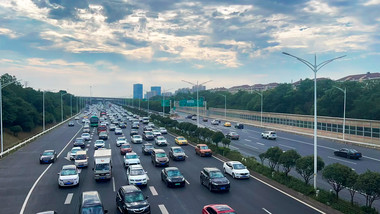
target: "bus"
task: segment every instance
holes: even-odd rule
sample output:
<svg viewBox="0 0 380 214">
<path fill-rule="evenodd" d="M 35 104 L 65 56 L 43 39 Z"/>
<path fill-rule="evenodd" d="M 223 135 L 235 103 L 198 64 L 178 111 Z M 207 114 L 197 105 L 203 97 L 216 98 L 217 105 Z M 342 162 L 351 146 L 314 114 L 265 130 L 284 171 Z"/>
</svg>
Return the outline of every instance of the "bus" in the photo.
<svg viewBox="0 0 380 214">
<path fill-rule="evenodd" d="M 97 116 L 92 116 L 90 119 L 90 126 L 93 127 L 98 127 L 99 119 Z"/>
</svg>

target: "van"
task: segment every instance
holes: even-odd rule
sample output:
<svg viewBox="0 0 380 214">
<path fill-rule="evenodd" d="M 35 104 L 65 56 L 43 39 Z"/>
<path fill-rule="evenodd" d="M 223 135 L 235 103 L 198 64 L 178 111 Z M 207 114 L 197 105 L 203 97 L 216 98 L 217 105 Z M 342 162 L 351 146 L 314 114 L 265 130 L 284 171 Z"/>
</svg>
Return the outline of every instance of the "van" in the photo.
<svg viewBox="0 0 380 214">
<path fill-rule="evenodd" d="M 96 191 L 86 191 L 81 194 L 79 204 L 79 214 L 93 214 L 91 213 L 101 214 L 108 213 L 108 210 L 105 210 L 101 201 L 99 193 Z"/>
<path fill-rule="evenodd" d="M 75 165 L 77 168 L 84 167 L 88 167 L 88 159 L 87 154 L 85 150 L 80 150 L 82 151 L 78 151 L 75 156 Z"/>
</svg>

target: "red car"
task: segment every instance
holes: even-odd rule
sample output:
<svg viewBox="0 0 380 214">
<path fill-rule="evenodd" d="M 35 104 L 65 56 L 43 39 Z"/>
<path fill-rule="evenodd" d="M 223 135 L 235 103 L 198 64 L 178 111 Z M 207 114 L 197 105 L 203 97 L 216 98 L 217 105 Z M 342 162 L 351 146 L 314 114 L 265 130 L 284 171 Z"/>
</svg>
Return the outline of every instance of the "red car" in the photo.
<svg viewBox="0 0 380 214">
<path fill-rule="evenodd" d="M 120 148 L 120 151 L 121 155 L 125 155 L 127 153 L 132 152 L 132 148 L 131 148 L 130 144 L 126 143 L 128 144 L 122 144 Z"/>
<path fill-rule="evenodd" d="M 209 205 L 206 205 L 202 210 L 202 214 L 236 214 L 236 212 L 229 206 L 225 204 L 213 204 Z"/>
</svg>

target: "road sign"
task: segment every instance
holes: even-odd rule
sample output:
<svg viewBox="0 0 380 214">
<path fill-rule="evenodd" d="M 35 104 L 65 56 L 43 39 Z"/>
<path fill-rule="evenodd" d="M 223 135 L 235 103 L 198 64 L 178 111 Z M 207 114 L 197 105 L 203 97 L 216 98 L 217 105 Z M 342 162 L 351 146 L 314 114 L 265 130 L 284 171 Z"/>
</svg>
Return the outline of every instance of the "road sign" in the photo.
<svg viewBox="0 0 380 214">
<path fill-rule="evenodd" d="M 190 99 L 192 100 L 180 100 L 179 102 L 179 106 L 184 107 L 196 107 L 197 105 L 197 101 L 194 99 Z M 203 98 L 200 98 L 198 101 L 199 105 L 198 103 L 199 107 L 203 107 Z"/>
<path fill-rule="evenodd" d="M 169 107 L 170 105 L 170 100 L 165 100 L 161 101 L 161 106 Z"/>
</svg>

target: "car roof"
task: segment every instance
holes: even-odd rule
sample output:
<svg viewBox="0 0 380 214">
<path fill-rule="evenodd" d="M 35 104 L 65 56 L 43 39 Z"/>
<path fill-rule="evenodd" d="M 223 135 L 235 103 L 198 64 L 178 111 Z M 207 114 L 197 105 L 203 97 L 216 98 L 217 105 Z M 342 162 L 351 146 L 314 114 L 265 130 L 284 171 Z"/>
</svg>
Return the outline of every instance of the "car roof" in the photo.
<svg viewBox="0 0 380 214">
<path fill-rule="evenodd" d="M 128 167 L 131 169 L 143 169 L 142 165 L 138 164 L 139 165 L 132 165 Z"/>
<path fill-rule="evenodd" d="M 87 191 L 82 193 L 82 202 L 81 202 L 83 207 L 94 206 L 92 205 L 97 205 L 101 204 L 100 197 L 99 198 L 99 193 L 96 191 Z"/>
<path fill-rule="evenodd" d="M 62 170 L 69 169 L 76 169 L 76 166 L 74 165 L 64 165 L 62 168 Z"/>
<path fill-rule="evenodd" d="M 176 167 L 166 167 L 165 170 L 168 171 L 176 170 L 176 171 L 180 170 Z"/>
<path fill-rule="evenodd" d="M 209 171 L 207 172 L 214 171 L 221 171 L 217 168 L 213 167 L 205 167 L 204 170 Z"/>
<path fill-rule="evenodd" d="M 44 150 L 44 152 L 56 152 L 53 150 Z"/>
<path fill-rule="evenodd" d="M 127 156 L 132 155 L 137 155 L 137 153 L 133 152 L 128 153 L 124 154 Z"/>
<path fill-rule="evenodd" d="M 237 164 L 241 164 L 241 162 L 237 161 L 230 161 L 226 163 Z"/>
<path fill-rule="evenodd" d="M 147 145 L 154 145 L 151 143 L 144 143 L 146 144 L 142 144 L 146 146 Z"/>
<path fill-rule="evenodd" d="M 182 147 L 178 146 L 174 146 L 170 148 L 173 149 L 179 149 L 177 148 L 182 149 Z"/>
<path fill-rule="evenodd" d="M 157 153 L 164 153 L 166 152 L 162 149 L 155 149 L 153 150 Z"/>
<path fill-rule="evenodd" d="M 74 150 L 74 149 L 77 150 L 79 150 L 77 149 L 81 150 L 81 147 L 77 146 L 76 146 L 71 149 Z"/>
<path fill-rule="evenodd" d="M 229 211 L 233 209 L 229 206 L 224 204 L 213 204 L 208 206 L 212 207 L 218 211 Z"/>
<path fill-rule="evenodd" d="M 137 187 L 134 185 L 127 185 L 119 187 L 126 193 L 135 192 L 141 192 L 141 190 Z"/>
</svg>

